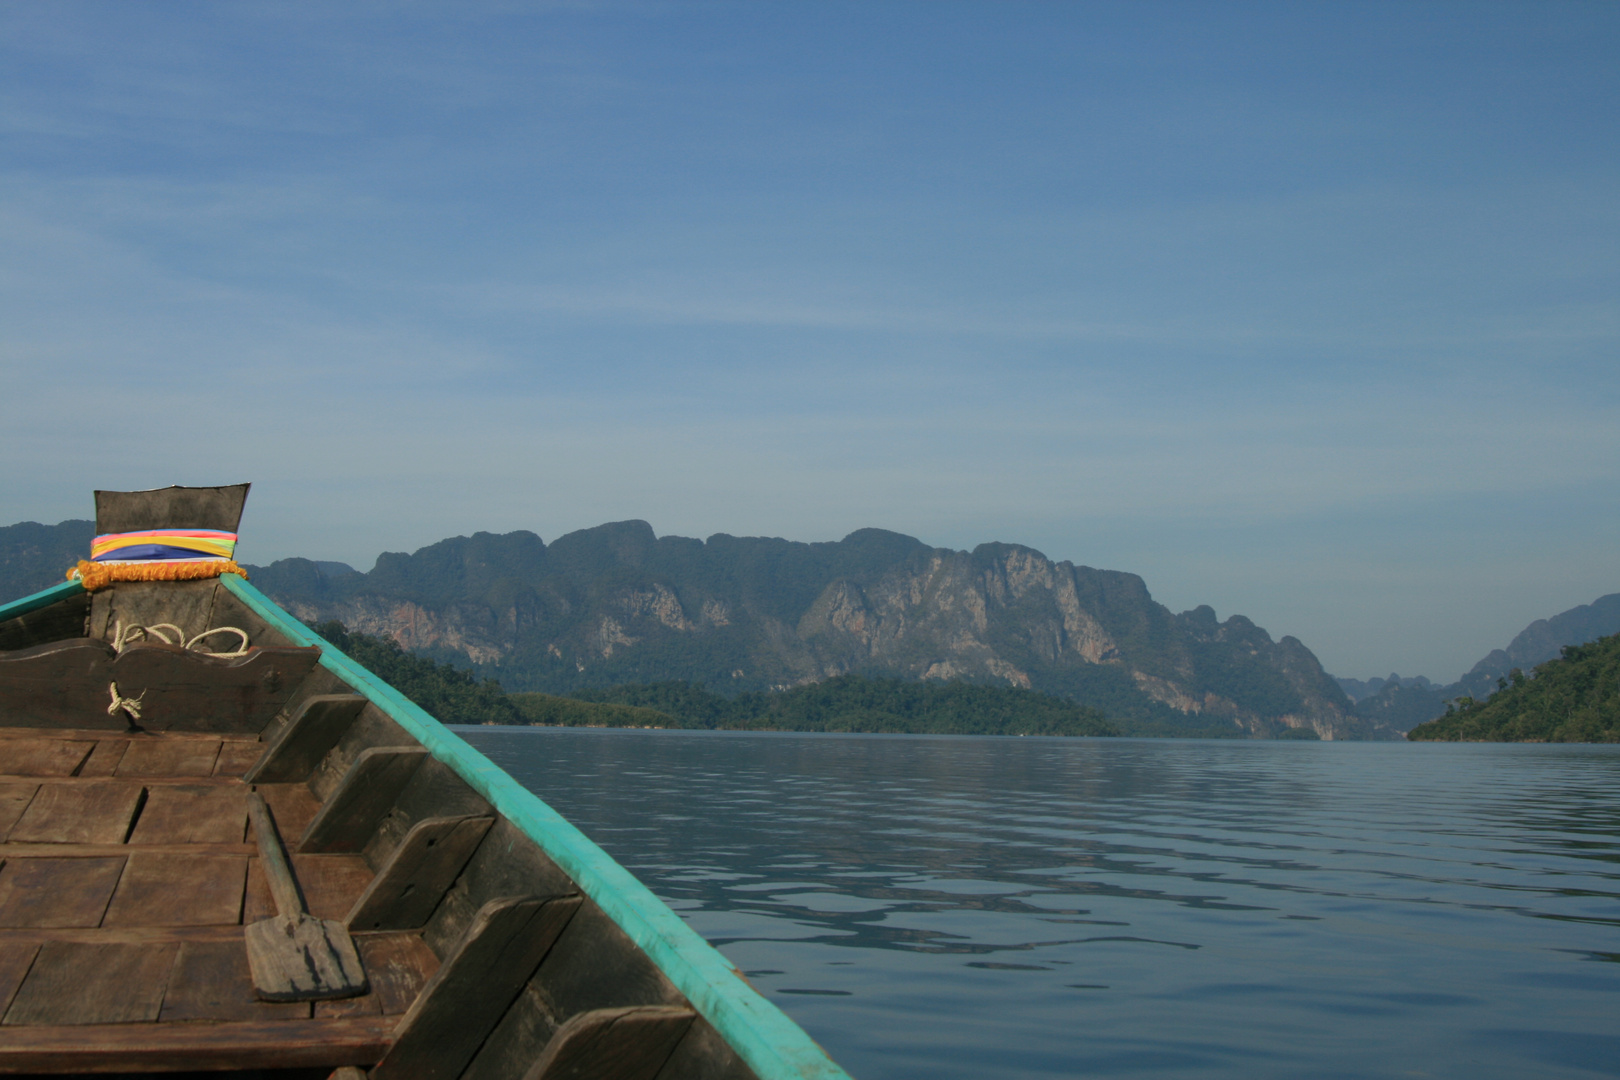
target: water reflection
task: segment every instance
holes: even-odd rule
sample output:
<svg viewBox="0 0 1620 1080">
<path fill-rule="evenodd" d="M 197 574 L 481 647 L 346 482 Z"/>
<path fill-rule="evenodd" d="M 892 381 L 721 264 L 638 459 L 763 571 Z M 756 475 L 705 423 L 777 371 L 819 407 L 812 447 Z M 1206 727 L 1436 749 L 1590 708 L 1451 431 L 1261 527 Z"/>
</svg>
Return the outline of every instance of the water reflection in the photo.
<svg viewBox="0 0 1620 1080">
<path fill-rule="evenodd" d="M 1620 748 L 1339 745 L 471 729 L 466 737 L 582 827 L 775 996 L 857 1076 L 1245 1075 L 1620 1076 L 1620 1054 L 1605 1073 L 1552 1048 L 1576 1035 L 1603 1037 L 1620 1005 L 1620 933 Z M 1510 1028 L 1519 1033 L 1482 1056 L 1481 1034 Z"/>
</svg>

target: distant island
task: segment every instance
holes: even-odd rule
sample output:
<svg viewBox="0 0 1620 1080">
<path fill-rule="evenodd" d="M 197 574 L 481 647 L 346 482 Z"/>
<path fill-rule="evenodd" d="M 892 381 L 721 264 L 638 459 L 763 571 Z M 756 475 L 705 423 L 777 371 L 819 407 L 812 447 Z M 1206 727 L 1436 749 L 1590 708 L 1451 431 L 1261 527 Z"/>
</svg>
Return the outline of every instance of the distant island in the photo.
<svg viewBox="0 0 1620 1080">
<path fill-rule="evenodd" d="M 1449 705 L 1444 717 L 1419 725 L 1407 734 L 1410 740 L 1425 741 L 1620 742 L 1620 633 L 1586 644 L 1563 647 L 1561 658 L 1536 666 L 1529 677 L 1517 668 L 1500 680 L 1496 692 L 1482 702 L 1466 695 Z"/>
</svg>

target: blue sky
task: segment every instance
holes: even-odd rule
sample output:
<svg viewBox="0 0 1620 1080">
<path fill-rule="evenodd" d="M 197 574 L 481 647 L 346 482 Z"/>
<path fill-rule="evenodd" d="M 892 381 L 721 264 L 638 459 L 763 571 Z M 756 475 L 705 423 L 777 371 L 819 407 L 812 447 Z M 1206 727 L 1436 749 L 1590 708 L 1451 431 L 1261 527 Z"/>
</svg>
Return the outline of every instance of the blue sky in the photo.
<svg viewBox="0 0 1620 1080">
<path fill-rule="evenodd" d="M 0 20 L 0 519 L 89 517 L 91 488 L 254 481 L 240 554 L 254 563 L 296 554 L 356 563 L 475 530 L 533 529 L 543 537 L 634 516 L 663 533 L 831 539 L 873 524 L 953 547 L 1016 540 L 1077 563 L 1134 571 L 1175 611 L 1204 602 L 1306 641 L 1333 673 L 1456 675 L 1531 621 L 1620 588 L 1620 9 L 1611 4 L 991 4 L 7 4 Z"/>
</svg>

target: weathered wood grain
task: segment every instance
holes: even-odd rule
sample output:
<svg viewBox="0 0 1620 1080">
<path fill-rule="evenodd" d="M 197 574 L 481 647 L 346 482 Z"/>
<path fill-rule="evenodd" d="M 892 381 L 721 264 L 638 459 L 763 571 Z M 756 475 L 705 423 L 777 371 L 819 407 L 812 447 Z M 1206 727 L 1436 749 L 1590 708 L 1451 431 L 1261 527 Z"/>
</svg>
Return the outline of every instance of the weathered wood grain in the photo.
<svg viewBox="0 0 1620 1080">
<path fill-rule="evenodd" d="M 360 852 L 375 833 L 378 824 L 427 757 L 427 751 L 419 746 L 370 747 L 358 755 L 340 783 L 327 798 L 297 846 L 300 852 Z"/>
<path fill-rule="evenodd" d="M 24 782 L 0 782 L 0 845 L 6 841 L 12 828 L 24 812 L 37 791 L 40 784 Z"/>
<path fill-rule="evenodd" d="M 390 860 L 395 849 L 417 823 L 430 818 L 491 816 L 493 811 L 489 803 L 447 765 L 430 757 L 422 764 L 378 826 L 363 852 L 369 864 L 378 869 Z"/>
<path fill-rule="evenodd" d="M 88 632 L 91 637 L 110 641 L 117 624 L 150 626 L 165 623 L 178 625 L 190 636 L 222 623 L 214 621 L 215 598 L 219 590 L 217 578 L 181 582 L 121 582 L 114 588 L 99 590 L 93 596 Z"/>
<path fill-rule="evenodd" d="M 91 607 L 91 595 L 82 593 L 21 616 L 0 622 L 0 651 L 13 651 L 59 640 L 84 637 Z"/>
<path fill-rule="evenodd" d="M 114 844 L 123 842 L 129 833 L 134 817 L 145 796 L 145 790 L 140 784 L 116 781 L 87 781 L 75 783 L 44 782 L 8 836 L 9 843 Z"/>
<path fill-rule="evenodd" d="M 695 1019 L 659 1073 L 657 1080 L 758 1080 L 757 1076 L 705 1019 L 700 1016 Z"/>
<path fill-rule="evenodd" d="M 406 1012 L 439 966 L 438 958 L 421 940 L 419 935 L 407 933 L 361 934 L 354 939 L 363 961 L 370 986 L 370 992 L 361 997 L 316 1003 L 315 1016 L 374 1015 L 400 1016 Z"/>
<path fill-rule="evenodd" d="M 609 1076 L 616 1080 L 654 1080 L 693 1021 L 695 1013 L 687 1008 L 664 1006 L 635 1006 L 595 1010 L 572 1017 L 556 1031 L 539 1060 L 523 1074 L 523 1080 L 595 1080 Z"/>
<path fill-rule="evenodd" d="M 350 693 L 312 696 L 304 699 L 288 721 L 279 728 L 258 759 L 243 777 L 248 783 L 305 782 L 367 705 L 365 697 Z"/>
<path fill-rule="evenodd" d="M 39 948 L 38 940 L 23 941 L 0 941 L 0 1018 L 4 1015 L 33 962 Z"/>
<path fill-rule="evenodd" d="M 531 1063 L 537 1060 L 559 1026 L 542 997 L 531 982 L 508 1009 L 459 1080 L 518 1080 Z"/>
<path fill-rule="evenodd" d="M 214 777 L 238 779 L 243 778 L 245 773 L 262 755 L 264 744 L 256 740 L 229 739 L 224 741 L 213 772 Z"/>
<path fill-rule="evenodd" d="M 172 740 L 160 737 L 145 737 L 132 740 L 114 774 L 124 778 L 190 778 L 211 776 L 222 743 L 218 740 Z"/>
<path fill-rule="evenodd" d="M 255 993 L 244 943 L 239 933 L 234 940 L 205 942 L 189 941 L 182 944 L 162 1003 L 159 1020 L 163 1022 L 205 1020 L 219 1021 L 302 1020 L 312 1016 L 308 1002 L 268 1002 L 260 1000 Z"/>
<path fill-rule="evenodd" d="M 662 972 L 595 903 L 587 898 L 536 974 L 535 983 L 548 1000 L 555 1016 L 566 1017 L 593 1010 L 633 1005 L 684 1005 L 684 998 Z"/>
<path fill-rule="evenodd" d="M 324 854 L 312 855 L 294 854 L 289 859 L 309 913 L 321 918 L 344 919 L 358 897 L 372 881 L 373 874 L 360 856 L 349 854 Z M 276 914 L 275 905 L 259 859 L 250 862 L 247 895 L 244 906 L 244 921 L 249 922 Z"/>
<path fill-rule="evenodd" d="M 286 647 L 258 648 L 239 658 L 221 658 L 160 643 L 140 642 L 115 655 L 106 643 L 95 639 L 73 639 L 0 655 L 0 722 L 10 725 L 125 730 L 131 721 L 124 711 L 109 716 L 110 686 L 116 684 L 123 699 L 139 699 L 139 728 L 149 731 L 183 730 L 258 735 L 318 662 L 319 649 Z"/>
<path fill-rule="evenodd" d="M 164 488 L 134 491 L 95 490 L 94 494 L 97 533 L 101 534 L 168 529 L 204 529 L 231 532 L 237 531 L 250 484 L 241 484 L 205 487 L 170 486 Z"/>
<path fill-rule="evenodd" d="M 100 924 L 124 868 L 125 857 L 9 859 L 0 868 L 0 928 L 96 927 Z"/>
<path fill-rule="evenodd" d="M 63 739 L 19 739 L 8 741 L 0 750 L 0 775 L 11 777 L 37 776 L 44 777 L 63 777 L 73 775 L 89 755 L 96 743 Z"/>
<path fill-rule="evenodd" d="M 165 785 L 149 787 L 147 801 L 127 843 L 133 846 L 209 843 L 241 843 L 246 835 L 247 813 L 245 787 L 212 785 Z"/>
<path fill-rule="evenodd" d="M 305 784 L 299 783 L 259 784 L 254 789 L 263 797 L 270 808 L 279 829 L 287 836 L 300 836 L 319 810 L 320 802 Z"/>
<path fill-rule="evenodd" d="M 142 1073 L 288 1069 L 328 1069 L 347 1064 L 366 1066 L 379 1059 L 387 1048 L 396 1018 L 373 1017 L 338 1020 L 235 1022 L 212 1024 L 129 1024 L 10 1028 L 0 1043 L 0 1073 L 75 1073 L 97 1070 Z"/>
<path fill-rule="evenodd" d="M 504 817 L 498 818 L 452 888 L 424 927 L 423 938 L 442 959 L 456 948 L 481 907 L 493 899 L 518 895 L 566 895 L 578 891 L 572 880 L 539 849 L 538 845 Z"/>
<path fill-rule="evenodd" d="M 420 746 L 419 742 L 395 721 L 373 703 L 368 703 L 345 731 L 339 741 L 321 761 L 306 782 L 321 802 L 326 802 L 343 781 L 358 758 L 365 750 L 377 748 L 411 748 Z"/>
<path fill-rule="evenodd" d="M 81 778 L 102 778 L 112 776 L 129 745 L 129 739 L 103 738 L 96 741 L 95 747 L 75 774 Z"/>
<path fill-rule="evenodd" d="M 243 928 L 239 925 L 216 926 L 105 928 L 51 928 L 47 933 L 36 929 L 14 929 L 0 928 L 0 943 L 12 944 L 35 942 L 45 939 L 91 944 L 100 943 L 138 944 L 230 941 L 241 944 Z"/>
<path fill-rule="evenodd" d="M 578 897 L 539 898 L 530 896 L 494 900 L 482 907 L 457 950 L 435 973 L 400 1023 L 395 1043 L 373 1072 L 373 1080 L 453 1080 L 461 1074 L 580 906 Z"/>
<path fill-rule="evenodd" d="M 351 930 L 413 930 L 424 926 L 477 848 L 493 822 L 493 817 L 471 817 L 463 818 L 430 818 L 417 823 L 350 910 L 346 920 Z"/>
<path fill-rule="evenodd" d="M 131 854 L 102 923 L 107 927 L 233 925 L 240 922 L 247 864 L 246 857 L 184 854 L 160 854 L 137 850 Z"/>
<path fill-rule="evenodd" d="M 179 946 L 174 944 L 81 944 L 51 940 L 44 942 L 29 971 L 0 1024 L 9 1027 L 34 1024 L 49 1025 L 123 1024 L 157 1019 L 170 968 Z M 0 1047 L 8 1048 L 15 1042 L 9 1030 Z"/>
</svg>

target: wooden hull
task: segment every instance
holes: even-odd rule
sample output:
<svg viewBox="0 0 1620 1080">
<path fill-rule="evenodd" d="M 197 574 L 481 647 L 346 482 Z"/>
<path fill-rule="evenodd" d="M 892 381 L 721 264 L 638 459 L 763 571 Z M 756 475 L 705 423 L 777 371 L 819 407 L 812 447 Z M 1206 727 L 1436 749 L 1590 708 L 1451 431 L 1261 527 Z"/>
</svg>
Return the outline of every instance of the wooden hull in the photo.
<svg viewBox="0 0 1620 1080">
<path fill-rule="evenodd" d="M 0 1074 L 202 1072 L 395 1078 L 699 1080 L 836 1080 L 847 1075 L 639 882 L 559 815 L 396 691 L 311 633 L 238 576 L 201 581 L 120 583 L 88 595 L 72 582 L 0 609 L 0 1070 Z M 249 975 L 243 928 L 276 913 L 247 820 L 247 792 L 264 795 L 311 916 L 345 924 L 367 971 L 366 993 L 336 1001 L 261 1001 Z M 246 630 L 255 650 L 227 661 L 164 646 L 107 647 L 118 626 L 176 623 L 189 635 L 221 625 Z M 139 698 L 137 729 L 110 687 L 124 700 Z"/>
</svg>

